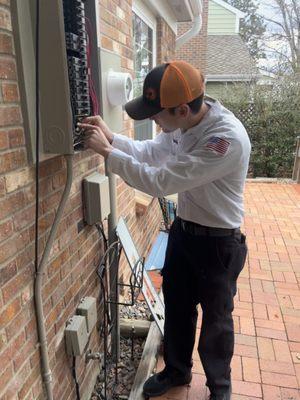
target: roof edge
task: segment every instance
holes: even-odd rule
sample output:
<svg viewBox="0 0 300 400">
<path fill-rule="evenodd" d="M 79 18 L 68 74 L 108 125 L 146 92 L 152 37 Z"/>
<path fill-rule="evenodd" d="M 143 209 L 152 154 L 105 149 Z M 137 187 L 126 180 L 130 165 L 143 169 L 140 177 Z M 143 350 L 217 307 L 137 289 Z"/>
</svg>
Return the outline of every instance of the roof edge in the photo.
<svg viewBox="0 0 300 400">
<path fill-rule="evenodd" d="M 209 82 L 219 82 L 238 81 L 250 81 L 254 79 L 258 79 L 262 76 L 259 74 L 237 74 L 231 75 L 233 74 L 229 75 L 206 75 L 206 81 Z"/>
<path fill-rule="evenodd" d="M 223 0 L 211 0 L 214 2 L 225 8 L 235 14 L 240 18 L 244 18 L 246 14 L 246 13 L 243 12 L 227 3 Z"/>
</svg>

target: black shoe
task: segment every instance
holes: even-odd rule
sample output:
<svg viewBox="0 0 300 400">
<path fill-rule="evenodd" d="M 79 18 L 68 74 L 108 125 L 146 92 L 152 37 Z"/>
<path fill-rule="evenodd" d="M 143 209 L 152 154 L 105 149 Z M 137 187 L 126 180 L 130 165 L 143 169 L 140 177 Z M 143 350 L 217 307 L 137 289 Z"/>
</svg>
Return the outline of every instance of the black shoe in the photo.
<svg viewBox="0 0 300 400">
<path fill-rule="evenodd" d="M 166 369 L 150 377 L 145 383 L 143 387 L 143 392 L 146 397 L 153 397 L 162 395 L 166 392 L 173 387 L 178 386 L 185 385 L 190 383 L 192 379 L 192 375 L 191 371 L 187 376 L 180 376 L 168 373 Z"/>
<path fill-rule="evenodd" d="M 231 400 L 231 392 L 232 394 L 231 387 L 226 393 L 220 394 L 211 394 L 209 398 L 209 400 Z"/>
</svg>

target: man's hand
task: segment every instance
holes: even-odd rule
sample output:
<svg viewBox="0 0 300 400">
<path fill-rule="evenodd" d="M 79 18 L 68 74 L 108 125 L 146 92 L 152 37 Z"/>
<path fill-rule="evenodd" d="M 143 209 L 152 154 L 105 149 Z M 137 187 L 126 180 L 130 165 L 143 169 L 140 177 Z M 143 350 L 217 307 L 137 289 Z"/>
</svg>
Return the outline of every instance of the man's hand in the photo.
<svg viewBox="0 0 300 400">
<path fill-rule="evenodd" d="M 113 134 L 112 132 L 107 125 L 100 116 L 91 116 L 83 119 L 82 122 L 84 124 L 88 124 L 100 128 L 109 142 L 111 144 L 113 140 Z M 78 127 L 82 128 L 81 124 L 82 125 L 81 123 L 78 123 Z"/>
<path fill-rule="evenodd" d="M 85 140 L 84 138 L 84 147 L 89 148 L 100 154 L 105 158 L 109 155 L 113 148 L 100 127 L 95 125 L 85 123 L 81 123 L 77 125 L 84 131 Z"/>
</svg>

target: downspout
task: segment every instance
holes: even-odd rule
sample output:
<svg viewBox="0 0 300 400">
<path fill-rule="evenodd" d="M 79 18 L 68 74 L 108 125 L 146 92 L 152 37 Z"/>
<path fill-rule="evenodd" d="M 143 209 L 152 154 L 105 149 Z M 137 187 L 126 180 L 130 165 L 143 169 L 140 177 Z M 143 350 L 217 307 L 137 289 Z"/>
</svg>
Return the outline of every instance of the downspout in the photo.
<svg viewBox="0 0 300 400">
<path fill-rule="evenodd" d="M 190 30 L 186 32 L 178 38 L 176 40 L 176 50 L 177 50 L 181 47 L 187 42 L 194 37 L 199 34 L 200 31 L 202 26 L 202 0 L 189 0 L 190 6 L 192 12 L 193 18 L 193 24 Z"/>
<path fill-rule="evenodd" d="M 71 189 L 72 181 L 72 155 L 64 155 L 67 163 L 67 178 L 65 187 L 50 233 L 36 274 L 36 278 L 34 284 L 36 315 L 39 343 L 41 354 L 42 364 L 43 372 L 42 370 L 43 381 L 46 388 L 47 400 L 53 400 L 52 375 L 50 368 L 48 349 L 46 333 L 45 320 L 43 311 L 42 290 L 42 279 L 44 274 L 47 261 L 57 230 L 59 222 L 63 214 L 63 211 Z"/>
</svg>

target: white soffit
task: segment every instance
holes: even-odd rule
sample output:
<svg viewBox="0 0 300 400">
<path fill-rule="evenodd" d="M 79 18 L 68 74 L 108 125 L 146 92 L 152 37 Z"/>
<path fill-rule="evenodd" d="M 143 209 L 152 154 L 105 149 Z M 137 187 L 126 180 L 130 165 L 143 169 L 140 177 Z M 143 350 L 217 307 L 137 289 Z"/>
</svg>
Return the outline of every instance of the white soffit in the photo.
<svg viewBox="0 0 300 400">
<path fill-rule="evenodd" d="M 154 12 L 156 16 L 162 17 L 168 24 L 171 28 L 176 35 L 177 33 L 177 23 L 180 22 L 193 21 L 193 11 L 191 8 L 189 0 L 167 0 L 163 1 L 159 0 L 145 0 L 144 3 L 150 9 Z M 141 0 L 135 0 L 138 4 Z"/>
<path fill-rule="evenodd" d="M 167 1 L 155 0 L 134 0 L 133 4 L 138 3 L 143 3 L 147 7 L 154 13 L 156 17 L 162 17 L 167 23 L 171 28 L 176 35 L 177 33 L 177 22 L 176 17 L 169 5 Z"/>
</svg>

